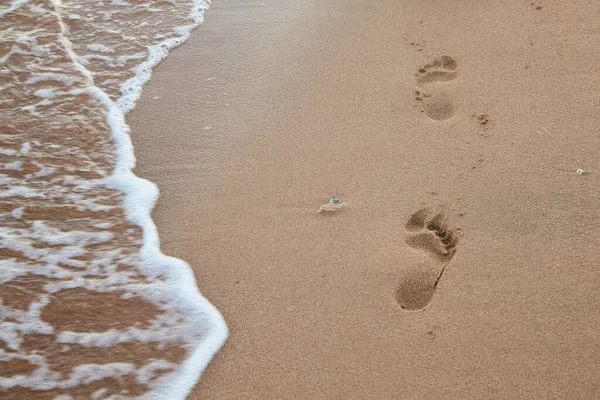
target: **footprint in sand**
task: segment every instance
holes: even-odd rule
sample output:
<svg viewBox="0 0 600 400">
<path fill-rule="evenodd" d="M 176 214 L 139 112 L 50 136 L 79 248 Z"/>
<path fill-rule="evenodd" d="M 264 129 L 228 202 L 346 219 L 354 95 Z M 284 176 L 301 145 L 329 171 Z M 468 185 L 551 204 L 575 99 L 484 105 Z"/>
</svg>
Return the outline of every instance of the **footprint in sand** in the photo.
<svg viewBox="0 0 600 400">
<path fill-rule="evenodd" d="M 421 310 L 429 304 L 434 294 L 436 288 L 450 261 L 456 252 L 460 228 L 450 229 L 447 221 L 448 215 L 444 212 L 434 212 L 431 208 L 427 207 L 417 211 L 411 216 L 406 225 L 407 234 L 406 241 L 407 245 L 420 251 L 427 256 L 427 260 L 416 265 L 402 281 L 396 292 L 396 299 L 401 307 L 406 310 Z"/>
<path fill-rule="evenodd" d="M 416 78 L 417 84 L 419 87 L 416 91 L 416 99 L 422 102 L 423 112 L 430 118 L 434 120 L 445 120 L 451 117 L 454 113 L 454 105 L 446 93 L 441 87 L 444 82 L 449 82 L 456 79 L 458 66 L 456 62 L 452 57 L 444 55 L 436 59 L 419 69 Z"/>
</svg>

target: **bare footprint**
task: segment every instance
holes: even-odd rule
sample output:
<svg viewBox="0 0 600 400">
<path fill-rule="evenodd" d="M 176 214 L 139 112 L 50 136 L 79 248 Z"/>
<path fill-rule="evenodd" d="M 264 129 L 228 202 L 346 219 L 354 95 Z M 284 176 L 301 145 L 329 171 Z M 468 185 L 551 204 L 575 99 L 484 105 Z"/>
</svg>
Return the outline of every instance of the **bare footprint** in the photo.
<svg viewBox="0 0 600 400">
<path fill-rule="evenodd" d="M 456 62 L 452 57 L 444 55 L 425 65 L 425 66 L 418 70 L 417 81 L 420 84 L 424 84 L 434 82 L 447 82 L 455 79 L 457 75 L 457 70 L 458 66 Z"/>
<path fill-rule="evenodd" d="M 447 222 L 448 215 L 444 212 L 433 213 L 433 209 L 427 207 L 419 210 L 412 214 L 406 225 L 406 229 L 409 233 L 406 238 L 406 245 L 428 254 L 429 260 L 416 265 L 402 281 L 396 292 L 396 299 L 402 308 L 408 310 L 420 310 L 427 306 L 433 297 L 436 288 L 450 261 L 456 252 L 459 236 L 460 228 L 450 229 Z"/>
<path fill-rule="evenodd" d="M 431 119 L 440 121 L 448 119 L 454 114 L 454 107 L 453 103 L 449 98 L 446 92 L 439 87 L 441 82 L 449 82 L 457 78 L 458 70 L 458 66 L 456 62 L 452 57 L 444 55 L 436 59 L 419 69 L 416 77 L 416 81 L 419 88 L 415 92 L 417 100 L 422 102 L 422 111 Z"/>
</svg>

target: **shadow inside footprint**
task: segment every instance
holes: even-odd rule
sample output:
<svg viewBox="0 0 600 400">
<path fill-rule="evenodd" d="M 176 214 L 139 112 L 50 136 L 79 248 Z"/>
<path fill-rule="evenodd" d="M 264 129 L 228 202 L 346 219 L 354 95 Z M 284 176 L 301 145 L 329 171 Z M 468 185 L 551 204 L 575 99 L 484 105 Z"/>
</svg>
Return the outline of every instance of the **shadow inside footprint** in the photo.
<svg viewBox="0 0 600 400">
<path fill-rule="evenodd" d="M 434 295 L 436 278 L 434 274 L 428 273 L 426 265 L 421 265 L 422 268 L 418 268 L 411 274 L 405 277 L 402 281 L 396 292 L 396 300 L 402 309 L 414 311 L 420 310 L 427 306 L 431 301 Z"/>
<path fill-rule="evenodd" d="M 423 99 L 423 112 L 430 118 L 437 121 L 441 121 L 449 119 L 454 113 L 454 106 L 446 94 L 442 92 L 434 95 L 427 96 L 427 97 Z"/>
</svg>

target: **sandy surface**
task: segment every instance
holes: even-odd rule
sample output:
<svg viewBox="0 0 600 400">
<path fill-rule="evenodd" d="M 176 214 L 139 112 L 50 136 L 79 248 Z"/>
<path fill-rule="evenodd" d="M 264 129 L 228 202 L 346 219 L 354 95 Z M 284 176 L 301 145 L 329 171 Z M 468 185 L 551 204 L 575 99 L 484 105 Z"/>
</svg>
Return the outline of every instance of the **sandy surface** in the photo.
<svg viewBox="0 0 600 400">
<path fill-rule="evenodd" d="M 203 376 L 190 399 L 353 398 L 454 399 L 477 398 L 595 398 L 600 388 L 600 296 L 599 213 L 600 77 L 595 67 L 600 59 L 600 3 L 581 0 L 533 3 L 529 1 L 317 1 L 215 1 L 202 28 L 158 68 L 130 120 L 138 161 L 137 173 L 157 183 L 163 193 L 154 214 L 166 253 L 184 259 L 193 266 L 202 291 L 223 313 L 231 330 L 230 338 Z M 334 195 L 349 204 L 335 213 L 316 212 Z"/>
</svg>

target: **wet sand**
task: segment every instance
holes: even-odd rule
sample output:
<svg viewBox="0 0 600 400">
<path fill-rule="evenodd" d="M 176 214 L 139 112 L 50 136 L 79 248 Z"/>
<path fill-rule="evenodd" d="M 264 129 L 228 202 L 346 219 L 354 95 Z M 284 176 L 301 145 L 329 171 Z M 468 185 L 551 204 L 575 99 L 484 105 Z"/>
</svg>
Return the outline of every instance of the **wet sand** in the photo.
<svg viewBox="0 0 600 400">
<path fill-rule="evenodd" d="M 598 170 L 600 77 L 593 66 L 599 61 L 600 4 L 580 1 L 537 2 L 416 1 L 272 2 L 250 1 L 215 1 L 202 27 L 157 68 L 136 109 L 128 118 L 138 159 L 136 173 L 157 183 L 162 193 L 153 215 L 162 239 L 162 251 L 192 264 L 202 293 L 220 309 L 229 325 L 231 336 L 206 371 L 189 399 L 308 398 L 593 398 L 600 388 L 600 341 L 599 244 Z M 334 195 L 348 204 L 336 213 L 317 213 Z"/>
</svg>

